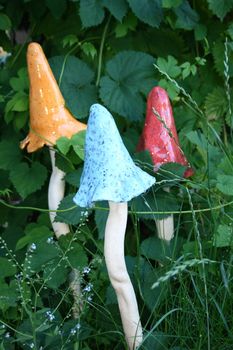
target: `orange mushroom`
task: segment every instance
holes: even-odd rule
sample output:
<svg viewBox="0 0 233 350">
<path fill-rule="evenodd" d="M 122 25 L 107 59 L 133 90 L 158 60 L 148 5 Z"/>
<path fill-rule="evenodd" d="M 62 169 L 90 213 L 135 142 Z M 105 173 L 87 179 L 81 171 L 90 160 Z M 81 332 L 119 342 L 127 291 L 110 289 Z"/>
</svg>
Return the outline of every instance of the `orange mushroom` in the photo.
<svg viewBox="0 0 233 350">
<path fill-rule="evenodd" d="M 80 122 L 74 118 L 65 106 L 65 102 L 48 62 L 40 45 L 33 42 L 29 44 L 27 52 L 27 61 L 30 85 L 30 130 L 28 135 L 20 144 L 21 149 L 27 147 L 27 152 L 33 152 L 45 145 L 51 146 L 55 144 L 58 139 L 62 136 L 70 138 L 76 133 L 82 130 L 86 129 L 86 125 Z"/>
<path fill-rule="evenodd" d="M 50 212 L 50 218 L 55 234 L 57 238 L 69 232 L 69 228 L 67 224 L 55 222 L 55 211 L 64 196 L 65 188 L 64 176 L 66 174 L 55 166 L 55 153 L 52 147 L 61 136 L 70 138 L 75 134 L 82 130 L 86 129 L 86 125 L 80 122 L 74 118 L 65 106 L 65 102 L 51 69 L 45 56 L 41 46 L 37 43 L 33 42 L 29 44 L 27 52 L 27 59 L 30 87 L 29 101 L 30 103 L 30 130 L 28 135 L 20 144 L 21 149 L 26 147 L 28 152 L 33 152 L 46 145 L 50 146 L 50 153 L 52 165 L 52 174 L 50 180 L 48 192 L 48 201 Z"/>
</svg>

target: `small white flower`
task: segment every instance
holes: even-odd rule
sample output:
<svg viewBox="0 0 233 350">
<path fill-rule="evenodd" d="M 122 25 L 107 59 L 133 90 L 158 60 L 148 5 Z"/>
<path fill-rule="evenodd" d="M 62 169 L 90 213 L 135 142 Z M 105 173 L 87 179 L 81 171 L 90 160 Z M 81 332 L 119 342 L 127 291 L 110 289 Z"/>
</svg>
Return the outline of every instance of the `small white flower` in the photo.
<svg viewBox="0 0 233 350">
<path fill-rule="evenodd" d="M 29 249 L 29 251 L 33 251 L 36 250 L 37 247 L 35 243 L 32 243 Z"/>
<path fill-rule="evenodd" d="M 55 316 L 51 311 L 47 311 L 46 314 L 46 315 L 50 322 L 51 321 L 52 322 L 55 318 Z"/>
<path fill-rule="evenodd" d="M 35 347 L 34 343 L 32 343 L 28 346 L 31 346 L 29 347 L 33 349 Z"/>
<path fill-rule="evenodd" d="M 5 335 L 5 338 L 10 338 L 10 333 L 8 331 Z"/>
<path fill-rule="evenodd" d="M 85 267 L 84 267 L 82 272 L 84 273 L 82 274 L 87 274 L 92 270 L 87 266 Z"/>
<path fill-rule="evenodd" d="M 49 237 L 47 240 L 47 243 L 50 244 L 54 243 L 54 241 L 53 237 Z"/>
<path fill-rule="evenodd" d="M 85 292 L 90 292 L 92 290 L 93 286 L 90 282 L 83 290 Z"/>
</svg>

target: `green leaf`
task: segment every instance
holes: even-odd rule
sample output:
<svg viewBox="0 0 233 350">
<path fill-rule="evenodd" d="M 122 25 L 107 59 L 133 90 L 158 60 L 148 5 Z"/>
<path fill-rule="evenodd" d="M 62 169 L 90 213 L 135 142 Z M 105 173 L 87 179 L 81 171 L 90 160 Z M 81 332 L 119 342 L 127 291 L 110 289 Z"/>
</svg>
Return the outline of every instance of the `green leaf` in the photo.
<svg viewBox="0 0 233 350">
<path fill-rule="evenodd" d="M 15 168 L 20 161 L 22 157 L 22 152 L 20 152 L 19 146 L 14 143 L 14 142 L 6 140 L 4 140 L 0 142 L 0 155 L 1 153 L 0 160 L 0 169 L 6 170 L 10 170 Z"/>
<path fill-rule="evenodd" d="M 68 152 L 71 146 L 71 140 L 66 137 L 61 137 L 56 141 L 56 145 L 58 149 L 62 154 L 66 155 Z"/>
<path fill-rule="evenodd" d="M 73 209 L 63 212 L 57 212 L 56 216 L 55 221 L 59 222 L 63 222 L 68 224 L 75 225 L 79 224 L 83 217 L 87 211 L 83 208 L 79 207 L 73 202 L 73 198 L 75 194 L 75 193 L 71 194 L 70 194 L 63 199 L 60 204 L 58 208 L 58 210 L 64 210 L 72 208 Z"/>
<path fill-rule="evenodd" d="M 101 0 L 80 0 L 80 17 L 84 28 L 85 27 L 90 27 L 99 25 L 103 21 L 105 12 L 102 5 L 103 5 Z"/>
<path fill-rule="evenodd" d="M 64 263 L 60 261 L 60 257 L 52 260 L 47 263 L 43 269 L 43 278 L 45 282 L 46 280 L 46 285 L 51 288 L 56 290 L 59 286 L 65 282 L 67 278 L 68 270 Z"/>
<path fill-rule="evenodd" d="M 118 1 L 112 0 L 103 0 L 103 4 L 117 20 L 122 21 L 123 18 L 126 14 L 128 7 L 126 0 L 116 0 Z"/>
<path fill-rule="evenodd" d="M 0 258 L 0 264 L 1 268 L 0 279 L 5 279 L 3 278 L 8 277 L 14 275 L 16 272 L 16 267 L 14 266 L 13 265 L 12 261 L 9 261 L 8 259 L 1 257 Z"/>
<path fill-rule="evenodd" d="M 181 5 L 181 4 L 183 0 L 162 0 L 162 4 L 163 8 L 173 8 L 178 6 Z"/>
<path fill-rule="evenodd" d="M 228 109 L 228 103 L 226 97 L 226 93 L 224 89 L 220 87 L 216 87 L 216 88 L 206 96 L 205 102 L 205 106 L 204 106 L 206 114 L 209 120 L 218 119 L 218 118 L 222 118 L 227 111 Z"/>
<path fill-rule="evenodd" d="M 47 168 L 38 162 L 33 162 L 30 168 L 27 163 L 21 163 L 17 165 L 11 170 L 10 174 L 10 178 L 17 191 L 21 196 L 23 199 L 25 198 L 30 194 L 40 189 L 43 185 L 47 177 Z"/>
<path fill-rule="evenodd" d="M 68 34 L 70 35 L 66 35 L 62 41 L 63 45 L 63 47 L 69 46 L 68 47 L 74 46 L 73 45 L 78 43 L 79 41 L 77 36 L 73 34 Z"/>
<path fill-rule="evenodd" d="M 96 55 L 97 55 L 97 51 L 93 44 L 89 42 L 86 42 L 82 44 L 81 48 L 84 53 L 88 56 L 90 55 L 93 60 Z"/>
<path fill-rule="evenodd" d="M 172 239 L 169 244 L 158 238 L 154 237 L 150 237 L 146 239 L 141 243 L 141 254 L 145 256 L 148 259 L 159 261 L 163 263 L 171 261 L 169 260 L 173 258 L 174 258 L 179 255 L 180 250 L 182 246 L 183 241 L 182 239 L 176 240 L 178 239 Z"/>
<path fill-rule="evenodd" d="M 214 236 L 213 243 L 214 246 L 219 247 L 227 247 L 233 245 L 233 230 L 232 226 L 223 225 L 219 225 L 217 231 Z"/>
<path fill-rule="evenodd" d="M 72 136 L 71 141 L 70 139 L 71 145 L 72 145 L 75 152 L 79 157 L 79 158 L 83 160 L 84 158 L 84 148 L 85 140 L 86 130 L 83 130 Z"/>
<path fill-rule="evenodd" d="M 28 111 L 29 107 L 29 99 L 27 94 L 21 91 L 19 92 L 18 92 L 8 101 L 6 105 L 5 112 L 7 113 L 11 111 L 21 112 L 24 111 Z"/>
<path fill-rule="evenodd" d="M 27 91 L 29 88 L 29 82 L 27 69 L 28 68 L 24 67 L 20 69 L 17 74 L 17 77 L 12 77 L 10 80 L 10 84 L 14 91 L 15 90 L 16 92 L 23 91 Z"/>
<path fill-rule="evenodd" d="M 118 22 L 116 26 L 115 31 L 116 38 L 125 37 L 129 30 L 134 31 L 136 28 L 138 21 L 137 22 L 137 17 L 131 12 L 123 19 L 122 23 L 120 23 Z"/>
<path fill-rule="evenodd" d="M 77 170 L 71 172 L 65 176 L 65 181 L 71 185 L 78 187 L 79 187 L 81 175 L 82 175 L 83 168 L 80 168 L 76 169 Z"/>
<path fill-rule="evenodd" d="M 178 163 L 173 162 L 169 163 L 166 163 L 161 166 L 158 171 L 157 174 L 160 174 L 163 178 L 164 179 L 170 179 L 179 180 L 183 179 L 184 173 L 187 168 L 187 167 L 180 164 Z"/>
<path fill-rule="evenodd" d="M 160 190 L 162 191 L 157 191 L 154 195 L 150 190 L 150 192 L 138 197 L 133 199 L 131 209 L 136 212 L 146 212 L 146 214 L 137 213 L 138 217 L 145 219 L 152 219 L 152 220 L 165 218 L 171 214 L 164 214 L 161 212 L 166 212 L 168 211 L 170 212 L 179 210 L 179 206 L 177 201 L 175 197 L 170 193 Z M 154 214 L 154 212 L 160 212 L 162 214 Z"/>
<path fill-rule="evenodd" d="M 217 183 L 216 187 L 223 193 L 227 195 L 233 196 L 233 176 L 231 175 L 218 175 L 217 178 Z"/>
<path fill-rule="evenodd" d="M 11 281 L 11 283 L 9 285 L 5 283 L 0 283 L 1 296 L 0 301 L 0 308 L 4 313 L 8 308 L 16 306 L 19 295 L 17 286 L 16 281 Z"/>
<path fill-rule="evenodd" d="M 0 30 L 9 30 L 11 27 L 11 21 L 10 19 L 6 14 L 0 13 Z"/>
<path fill-rule="evenodd" d="M 57 167 L 65 173 L 68 173 L 74 170 L 74 167 L 72 163 L 69 158 L 65 157 L 57 152 L 56 151 L 55 162 L 56 167 Z"/>
<path fill-rule="evenodd" d="M 214 60 L 214 64 L 215 68 L 219 74 L 219 75 L 223 77 L 225 68 L 224 65 L 224 61 L 226 61 L 225 54 L 225 48 L 224 44 L 221 40 L 217 40 L 214 44 L 212 51 L 213 56 Z M 233 63 L 232 65 L 233 57 L 233 49 L 229 44 L 228 47 L 228 65 L 227 63 L 228 69 L 228 73 L 231 78 L 233 75 Z"/>
<path fill-rule="evenodd" d="M 101 78 L 100 83 L 100 96 L 105 105 L 113 111 L 131 120 L 140 120 L 144 113 L 145 107 L 141 92 L 146 93 L 146 95 L 156 83 L 154 78 L 153 67 L 152 65 L 154 60 L 152 56 L 140 52 L 130 51 L 122 51 L 111 60 L 107 62 L 106 69 L 108 75 Z"/>
<path fill-rule="evenodd" d="M 195 28 L 199 20 L 199 16 L 197 12 L 192 9 L 188 1 L 184 1 L 179 7 L 174 10 L 177 16 L 176 27 L 177 28 L 185 29 L 187 30 L 191 30 Z"/>
<path fill-rule="evenodd" d="M 95 221 L 98 231 L 98 238 L 103 240 L 105 231 L 106 223 L 109 213 L 109 210 L 107 210 L 95 209 Z M 104 208 L 109 208 L 108 204 L 106 201 L 102 201 L 98 203 L 98 206 Z"/>
<path fill-rule="evenodd" d="M 82 246 L 79 245 L 81 244 L 74 242 L 72 242 L 72 244 L 71 249 L 67 252 L 66 256 L 67 256 L 69 262 L 73 269 L 81 269 L 88 265 L 88 259 L 86 254 Z"/>
<path fill-rule="evenodd" d="M 69 56 L 67 60 L 62 56 L 56 56 L 49 60 L 51 67 L 56 78 L 59 83 L 60 81 L 60 87 L 68 107 L 71 111 L 78 119 L 83 118 L 87 116 L 89 112 L 90 105 L 96 102 L 97 97 L 96 96 L 97 91 L 96 86 L 93 85 L 94 73 L 87 65 L 87 64 L 73 56 Z"/>
<path fill-rule="evenodd" d="M 233 1 L 231 0 L 220 0 L 222 1 L 216 0 L 207 0 L 210 9 L 215 15 L 221 19 L 221 22 L 223 19 L 230 10 L 232 9 L 233 5 Z"/>
<path fill-rule="evenodd" d="M 57 19 L 58 19 L 62 16 L 66 9 L 66 0 L 46 0 L 47 7 L 49 8 L 53 16 Z"/>
<path fill-rule="evenodd" d="M 153 312 L 161 303 L 166 297 L 168 289 L 166 284 L 161 285 L 157 288 L 151 289 L 152 286 L 154 282 L 158 279 L 159 275 L 158 274 L 157 269 L 152 268 L 152 267 L 148 262 L 141 258 L 140 263 L 140 282 L 143 299 L 148 309 Z M 148 347 L 148 349 L 155 349 L 157 348 L 152 347 Z"/>
<path fill-rule="evenodd" d="M 157 64 L 161 71 L 162 71 L 168 74 L 171 78 L 176 78 L 181 72 L 181 68 L 176 64 L 178 63 L 176 59 L 172 56 L 169 55 L 167 59 L 167 60 L 163 58 L 159 57 L 157 60 Z"/>
<path fill-rule="evenodd" d="M 158 28 L 163 18 L 162 4 L 162 0 L 146 0 L 140 1 L 142 0 L 128 0 L 128 2 L 134 14 L 142 21 L 148 24 L 153 27 L 157 27 Z"/>
<path fill-rule="evenodd" d="M 177 99 L 180 91 L 178 87 L 174 85 L 175 84 L 165 79 L 161 79 L 158 84 L 158 85 L 166 90 L 169 96 L 169 97 L 172 101 Z"/>
<path fill-rule="evenodd" d="M 16 245 L 16 250 L 22 249 L 23 248 L 29 244 L 35 243 L 39 243 L 41 241 L 46 240 L 51 237 L 52 237 L 53 233 L 51 232 L 47 226 L 39 226 L 32 228 L 27 234 L 19 239 Z"/>
<path fill-rule="evenodd" d="M 26 271 L 31 274 L 39 271 L 43 271 L 44 267 L 45 264 L 51 260 L 60 256 L 60 250 L 55 242 L 55 244 L 52 244 L 44 241 L 36 243 L 31 247 L 29 247 L 31 257 L 27 259 L 25 259 L 24 266 L 25 271 Z M 53 267 L 56 269 L 56 266 Z"/>
</svg>

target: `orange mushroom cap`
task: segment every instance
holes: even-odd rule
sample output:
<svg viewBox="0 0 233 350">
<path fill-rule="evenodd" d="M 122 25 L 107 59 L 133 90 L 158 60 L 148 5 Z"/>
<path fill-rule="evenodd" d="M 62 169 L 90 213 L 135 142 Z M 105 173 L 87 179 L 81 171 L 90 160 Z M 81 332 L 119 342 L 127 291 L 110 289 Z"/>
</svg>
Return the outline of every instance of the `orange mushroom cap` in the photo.
<svg viewBox="0 0 233 350">
<path fill-rule="evenodd" d="M 30 92 L 29 96 L 30 106 L 30 130 L 28 135 L 20 144 L 20 148 L 22 149 L 26 147 L 28 152 L 33 152 L 45 145 L 54 145 L 59 138 L 63 136 L 69 138 L 80 131 L 86 129 L 86 125 L 80 122 L 74 118 L 65 106 L 65 102 L 48 62 L 40 45 L 33 42 L 29 44 L 27 52 L 27 61 L 30 85 Z"/>
</svg>

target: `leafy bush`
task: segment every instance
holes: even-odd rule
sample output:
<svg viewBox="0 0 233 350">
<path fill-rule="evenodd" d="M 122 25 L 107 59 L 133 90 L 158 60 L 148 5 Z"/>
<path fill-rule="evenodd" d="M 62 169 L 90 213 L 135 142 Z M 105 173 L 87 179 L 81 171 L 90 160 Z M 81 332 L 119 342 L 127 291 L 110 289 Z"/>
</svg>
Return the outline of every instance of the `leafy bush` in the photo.
<svg viewBox="0 0 233 350">
<path fill-rule="evenodd" d="M 0 319 L 1 349 L 119 349 L 126 348 L 115 295 L 109 282 L 103 257 L 103 238 L 108 209 L 105 203 L 99 203 L 92 211 L 84 212 L 72 203 L 72 197 L 78 185 L 83 163 L 83 155 L 75 140 L 60 139 L 56 146 L 56 165 L 66 172 L 66 195 L 59 208 L 57 220 L 70 224 L 70 233 L 56 242 L 54 238 L 47 208 L 47 191 L 50 174 L 50 161 L 47 147 L 31 155 L 19 150 L 19 143 L 28 133 L 29 108 L 28 97 L 29 90 L 26 63 L 27 42 L 36 41 L 42 45 L 69 108 L 75 117 L 86 122 L 90 105 L 97 101 L 104 104 L 113 114 L 127 148 L 138 164 L 147 171 L 152 171 L 149 154 L 135 152 L 144 121 L 147 94 L 153 86 L 160 85 L 168 91 L 172 103 L 181 145 L 196 174 L 189 181 L 182 178 L 183 167 L 170 164 L 162 167 L 156 175 L 157 183 L 150 192 L 131 201 L 126 240 L 127 266 L 137 294 L 145 338 L 139 349 L 164 349 L 183 350 L 192 349 L 231 350 L 233 345 L 232 289 L 233 185 L 232 129 L 233 123 L 232 106 L 233 45 L 232 0 L 208 0 L 199 2 L 184 0 L 120 0 L 116 1 L 96 0 L 16 0 L 12 1 L 0 0 L 0 42 L 4 50 L 0 54 L 0 108 L 1 114 L 0 169 L 0 230 L 1 234 L 0 267 Z M 155 219 L 168 216 L 172 211 L 175 219 L 175 237 L 168 246 L 156 237 Z M 77 279 L 80 289 L 74 310 L 71 286 Z M 170 194 L 163 190 L 169 185 Z"/>
</svg>

